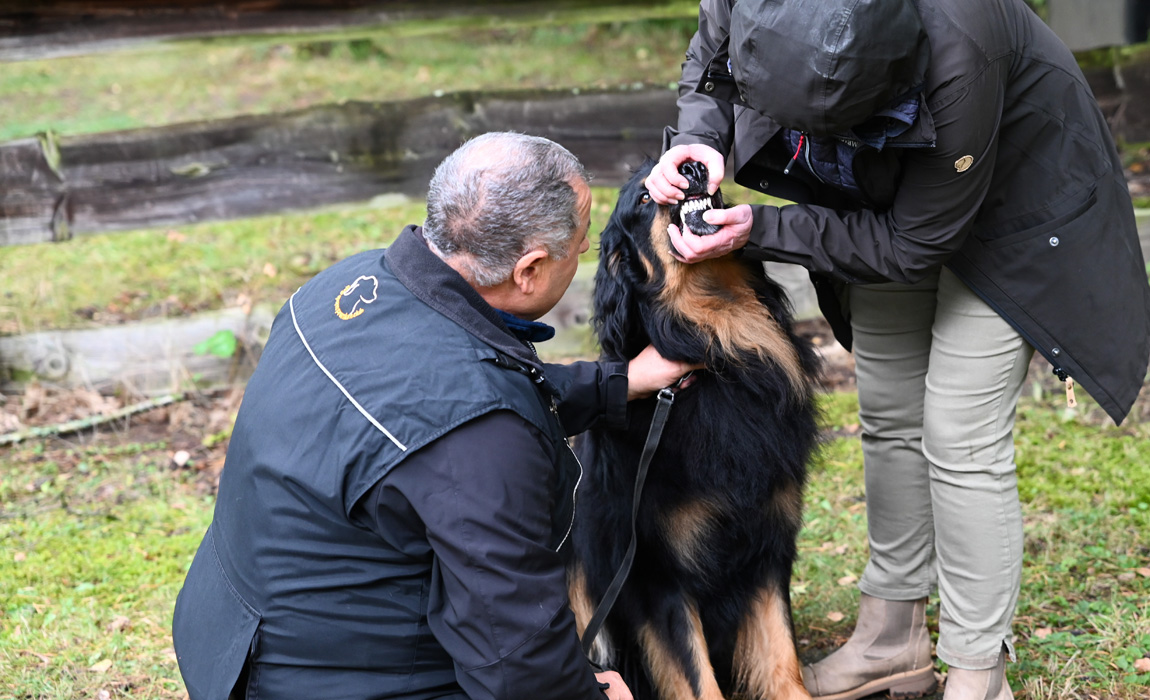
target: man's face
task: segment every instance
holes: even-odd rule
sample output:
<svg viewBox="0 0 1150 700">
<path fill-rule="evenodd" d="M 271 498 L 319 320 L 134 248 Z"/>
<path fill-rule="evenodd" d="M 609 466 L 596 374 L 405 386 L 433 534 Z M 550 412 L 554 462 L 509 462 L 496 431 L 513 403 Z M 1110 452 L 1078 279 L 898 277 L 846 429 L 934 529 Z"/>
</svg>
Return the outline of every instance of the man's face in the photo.
<svg viewBox="0 0 1150 700">
<path fill-rule="evenodd" d="M 569 286 L 577 270 L 580 254 L 587 251 L 590 245 L 588 237 L 592 199 L 590 190 L 587 184 L 578 179 L 572 182 L 577 197 L 577 211 L 579 218 L 579 227 L 571 239 L 571 245 L 567 257 L 557 260 L 549 257 L 544 264 L 539 284 L 538 304 L 532 311 L 539 311 L 530 320 L 537 319 L 552 309 L 559 301 Z"/>
</svg>

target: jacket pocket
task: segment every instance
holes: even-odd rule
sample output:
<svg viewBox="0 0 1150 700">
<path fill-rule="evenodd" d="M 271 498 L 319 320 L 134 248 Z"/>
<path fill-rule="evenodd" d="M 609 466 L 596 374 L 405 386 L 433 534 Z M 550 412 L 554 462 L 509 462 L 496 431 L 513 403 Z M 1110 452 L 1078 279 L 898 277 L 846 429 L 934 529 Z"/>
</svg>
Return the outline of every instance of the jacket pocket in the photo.
<svg viewBox="0 0 1150 700">
<path fill-rule="evenodd" d="M 261 615 L 239 595 L 223 570 L 215 548 L 213 532 L 209 528 L 189 570 L 185 583 L 177 598 L 173 620 L 173 640 L 180 670 L 191 700 L 227 700 L 237 681 L 252 645 L 261 619 Z"/>
<path fill-rule="evenodd" d="M 1068 197 L 1061 202 L 1044 210 L 1027 214 L 987 227 L 977 229 L 975 235 L 986 247 L 992 249 L 1017 244 L 1038 236 L 1058 231 L 1069 225 L 1088 211 L 1098 202 L 1097 187 L 1093 187 L 1083 194 Z"/>
</svg>

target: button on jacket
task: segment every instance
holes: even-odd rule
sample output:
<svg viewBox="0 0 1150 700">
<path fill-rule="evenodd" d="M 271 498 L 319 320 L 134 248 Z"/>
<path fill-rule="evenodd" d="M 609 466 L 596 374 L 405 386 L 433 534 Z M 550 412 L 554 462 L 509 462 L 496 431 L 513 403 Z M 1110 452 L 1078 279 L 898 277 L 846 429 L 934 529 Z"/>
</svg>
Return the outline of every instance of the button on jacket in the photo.
<svg viewBox="0 0 1150 700">
<path fill-rule="evenodd" d="M 1104 119 L 1071 53 L 1021 0 L 912 1 L 926 38 L 918 62 L 922 101 L 915 124 L 880 150 L 861 146 L 852 169 L 863 196 L 861 202 L 823 184 L 804 167 L 782 173 L 795 150 L 784 147 L 783 127 L 800 129 L 811 124 L 780 124 L 746 104 L 779 104 L 778 115 L 835 115 L 837 98 L 816 81 L 843 86 L 844 110 L 860 64 L 844 58 L 824 77 L 784 44 L 754 47 L 753 57 L 771 53 L 771 68 L 788 80 L 766 80 L 757 62 L 731 67 L 732 13 L 748 12 L 729 0 L 703 0 L 698 31 L 689 46 L 680 88 L 678 125 L 665 132 L 664 147 L 702 142 L 731 157 L 737 183 L 799 203 L 782 207 L 755 207 L 748 256 L 803 265 L 812 271 L 822 306 L 842 342 L 849 347 L 849 329 L 829 284 L 883 281 L 914 282 L 939 265 L 946 265 L 1017 330 L 1062 374 L 1075 378 L 1117 422 L 1125 417 L 1145 378 L 1150 349 L 1150 289 L 1122 167 Z M 862 27 L 855 47 L 865 54 L 868 36 L 880 37 L 887 27 Z M 817 15 L 822 4 L 798 1 L 785 7 Z M 748 85 L 760 88 L 760 95 L 746 94 Z"/>
<path fill-rule="evenodd" d="M 418 228 L 411 227 L 386 251 L 363 252 L 327 269 L 299 290 L 279 314 L 240 410 L 223 470 L 215 515 L 177 601 L 172 630 L 179 664 L 192 700 L 227 699 L 246 664 L 248 698 L 602 698 L 602 691 L 581 652 L 567 598 L 560 550 L 569 534 L 581 470 L 564 439 L 598 419 L 625 414 L 625 366 L 613 364 L 544 365 L 462 278 L 428 250 Z"/>
</svg>

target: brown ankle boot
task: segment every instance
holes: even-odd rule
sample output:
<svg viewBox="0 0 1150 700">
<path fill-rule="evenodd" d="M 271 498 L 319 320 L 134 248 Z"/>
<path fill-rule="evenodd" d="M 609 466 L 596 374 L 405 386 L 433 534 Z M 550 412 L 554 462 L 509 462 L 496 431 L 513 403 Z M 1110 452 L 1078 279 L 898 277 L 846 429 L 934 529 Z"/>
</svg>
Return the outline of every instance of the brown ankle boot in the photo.
<svg viewBox="0 0 1150 700">
<path fill-rule="evenodd" d="M 861 594 L 857 625 L 850 639 L 840 648 L 815 664 L 802 667 L 803 683 L 816 700 L 855 700 L 887 690 L 895 700 L 920 697 L 934 691 L 936 686 L 931 655 L 930 639 L 925 620 L 926 598 L 915 601 L 888 601 Z"/>
<path fill-rule="evenodd" d="M 998 663 L 992 669 L 970 670 L 951 667 L 947 675 L 943 700 L 1010 700 L 1014 697 L 1005 676 L 1005 668 L 1006 652 L 999 653 Z"/>
</svg>

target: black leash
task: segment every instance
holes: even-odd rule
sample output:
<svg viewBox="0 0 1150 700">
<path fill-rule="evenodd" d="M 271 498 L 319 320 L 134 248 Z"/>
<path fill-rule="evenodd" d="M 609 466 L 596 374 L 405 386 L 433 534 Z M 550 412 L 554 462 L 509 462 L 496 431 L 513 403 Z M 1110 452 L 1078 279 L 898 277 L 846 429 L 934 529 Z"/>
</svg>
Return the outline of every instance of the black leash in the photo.
<svg viewBox="0 0 1150 700">
<path fill-rule="evenodd" d="M 631 540 L 620 567 L 596 609 L 583 634 L 582 643 L 584 654 L 589 657 L 591 647 L 614 604 L 629 574 L 637 548 L 637 519 L 641 500 L 641 496 L 650 463 L 657 448 L 675 398 L 675 392 L 692 373 L 688 373 L 677 382 L 674 388 L 664 388 L 658 394 L 657 403 L 648 434 L 639 463 L 635 484 L 631 524 Z"/>
</svg>

